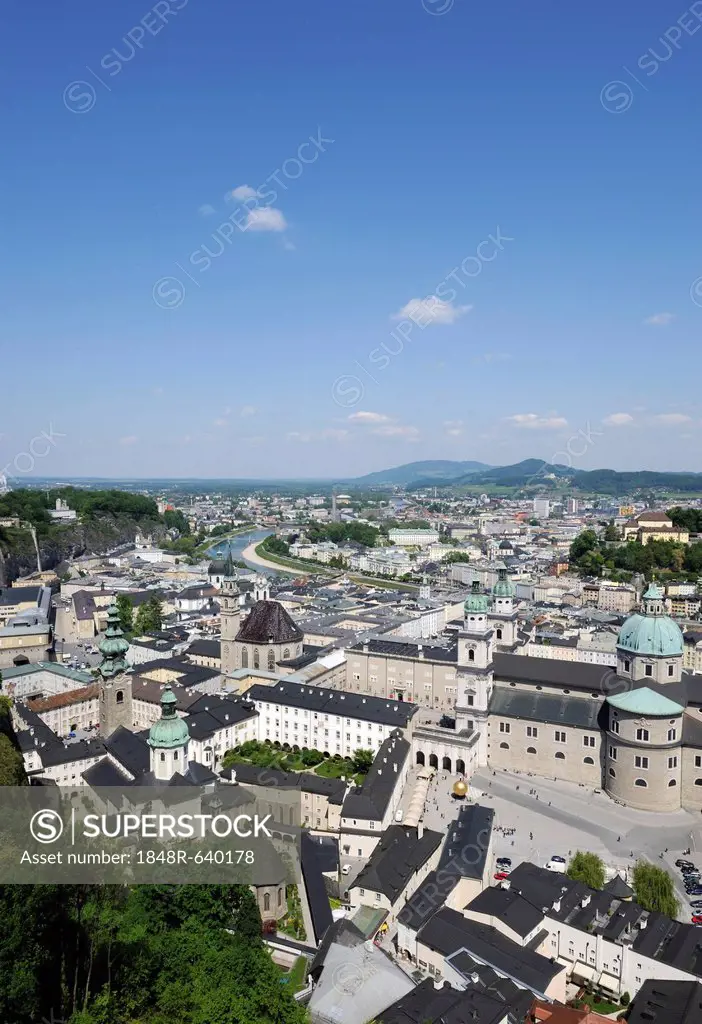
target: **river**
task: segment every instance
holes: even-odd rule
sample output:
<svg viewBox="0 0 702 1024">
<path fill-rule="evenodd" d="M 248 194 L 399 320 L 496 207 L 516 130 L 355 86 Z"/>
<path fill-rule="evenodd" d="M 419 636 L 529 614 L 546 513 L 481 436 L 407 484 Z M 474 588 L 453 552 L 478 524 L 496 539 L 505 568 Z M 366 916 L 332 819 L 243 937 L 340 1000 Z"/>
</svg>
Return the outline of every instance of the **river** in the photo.
<svg viewBox="0 0 702 1024">
<path fill-rule="evenodd" d="M 267 570 L 243 558 L 243 551 L 253 543 L 258 544 L 273 531 L 267 530 L 253 529 L 221 542 L 208 549 L 206 555 L 214 559 L 225 559 L 230 551 L 233 560 L 242 560 L 252 569 L 261 574 L 269 575 L 273 574 L 271 570 Z"/>
</svg>

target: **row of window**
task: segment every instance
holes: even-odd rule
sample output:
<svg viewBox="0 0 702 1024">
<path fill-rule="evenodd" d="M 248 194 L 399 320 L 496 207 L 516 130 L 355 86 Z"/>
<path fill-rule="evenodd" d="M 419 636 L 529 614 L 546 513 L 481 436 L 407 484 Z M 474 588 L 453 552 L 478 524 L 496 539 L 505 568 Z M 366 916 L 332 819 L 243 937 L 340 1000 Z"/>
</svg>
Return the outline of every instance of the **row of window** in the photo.
<svg viewBox="0 0 702 1024">
<path fill-rule="evenodd" d="M 583 764 L 594 765 L 594 759 L 587 755 L 583 760 Z M 532 755 L 537 755 L 537 750 L 532 745 L 526 749 L 526 753 Z M 555 759 L 564 760 L 566 759 L 566 755 L 562 752 L 558 751 L 555 755 Z M 510 750 L 509 743 L 503 742 L 499 745 L 501 749 Z"/>
<path fill-rule="evenodd" d="M 554 730 L 554 742 L 567 743 L 567 735 L 565 731 L 561 730 Z M 596 745 L 596 737 L 587 735 L 582 737 L 583 747 L 594 748 Z M 529 738 L 538 738 L 538 726 L 526 726 L 526 736 Z M 499 723 L 499 732 L 503 734 L 511 734 L 511 723 L 505 722 Z"/>
<path fill-rule="evenodd" d="M 642 778 L 637 778 L 634 783 L 635 786 L 641 788 L 648 788 L 648 783 Z M 677 780 L 673 778 L 668 781 L 668 789 L 677 786 Z M 616 778 L 616 773 L 614 768 L 610 767 L 609 770 L 609 776 L 612 778 Z M 701 780 L 697 780 L 695 784 L 699 784 L 702 785 L 702 778 Z"/>
<path fill-rule="evenodd" d="M 636 728 L 636 741 L 649 742 L 650 740 L 650 733 L 648 729 L 643 727 Z M 677 728 L 670 728 L 667 732 L 667 742 L 674 742 L 677 738 Z M 610 725 L 611 731 L 616 734 L 620 734 L 620 721 L 613 719 Z"/>
</svg>

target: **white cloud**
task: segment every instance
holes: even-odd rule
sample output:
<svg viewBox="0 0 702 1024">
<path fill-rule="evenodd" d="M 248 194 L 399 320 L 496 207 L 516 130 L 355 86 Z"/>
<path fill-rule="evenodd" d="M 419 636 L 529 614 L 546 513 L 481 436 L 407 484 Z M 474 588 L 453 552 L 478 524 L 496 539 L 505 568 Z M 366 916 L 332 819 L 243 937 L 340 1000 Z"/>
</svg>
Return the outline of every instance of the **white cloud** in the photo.
<svg viewBox="0 0 702 1024">
<path fill-rule="evenodd" d="M 134 435 L 129 435 L 119 439 L 119 444 L 126 446 L 133 445 L 138 443 L 138 437 Z"/>
<path fill-rule="evenodd" d="M 230 194 L 231 198 L 239 201 L 243 201 L 247 199 L 257 197 L 259 194 L 257 190 L 245 184 L 233 189 Z"/>
<path fill-rule="evenodd" d="M 350 436 L 350 432 L 348 430 L 340 428 L 327 428 L 321 432 L 320 439 L 327 440 L 336 440 L 341 441 L 345 440 Z"/>
<path fill-rule="evenodd" d="M 239 415 L 243 418 L 249 417 L 255 415 L 257 411 L 256 407 L 252 405 L 244 405 L 240 410 Z"/>
<path fill-rule="evenodd" d="M 463 420 L 452 420 L 444 422 L 445 433 L 449 436 L 457 437 L 463 434 Z"/>
<path fill-rule="evenodd" d="M 204 204 L 200 206 L 198 211 L 201 216 L 206 217 L 212 216 L 215 212 L 215 208 L 209 204 Z"/>
<path fill-rule="evenodd" d="M 507 420 L 511 422 L 518 427 L 524 429 L 559 429 L 567 426 L 567 421 L 564 417 L 554 416 L 545 417 L 532 413 L 521 413 L 507 417 Z"/>
<path fill-rule="evenodd" d="M 395 320 L 409 319 L 422 328 L 432 323 L 451 325 L 464 314 L 472 309 L 471 305 L 455 306 L 452 302 L 441 300 L 437 295 L 432 295 L 425 298 L 414 298 L 410 300 L 391 318 Z"/>
<path fill-rule="evenodd" d="M 614 427 L 626 426 L 634 422 L 634 418 L 631 414 L 624 412 L 618 412 L 609 415 L 602 420 L 603 424 L 607 426 Z"/>
<path fill-rule="evenodd" d="M 400 437 L 409 440 L 417 440 L 419 436 L 419 429 L 413 426 L 405 426 L 397 424 L 381 425 L 373 429 L 372 433 L 379 436 L 386 437 Z"/>
<path fill-rule="evenodd" d="M 224 417 L 217 417 L 213 422 L 214 425 L 220 428 L 226 427 L 230 421 Z"/>
<path fill-rule="evenodd" d="M 678 425 L 691 422 L 693 418 L 688 415 L 680 413 L 667 413 L 665 414 L 659 414 L 654 417 L 655 420 L 660 423 L 666 425 Z"/>
<path fill-rule="evenodd" d="M 294 243 L 286 239 L 283 243 L 283 248 L 288 251 L 295 251 L 296 247 Z"/>
<path fill-rule="evenodd" d="M 384 414 L 370 411 L 359 411 L 349 415 L 348 420 L 352 422 L 369 423 L 386 423 L 391 421 L 391 417 Z"/>
<path fill-rule="evenodd" d="M 648 325 L 657 326 L 666 326 L 671 323 L 675 316 L 675 314 L 668 312 L 660 312 L 662 313 L 655 314 L 645 318 L 644 323 Z"/>
<path fill-rule="evenodd" d="M 285 231 L 288 226 L 283 213 L 279 210 L 273 207 L 257 207 L 250 210 L 246 219 L 244 230 L 260 231 L 273 231 L 278 232 Z"/>
<path fill-rule="evenodd" d="M 312 434 L 295 431 L 286 433 L 286 440 L 295 442 L 306 443 L 310 442 L 312 439 Z"/>
</svg>

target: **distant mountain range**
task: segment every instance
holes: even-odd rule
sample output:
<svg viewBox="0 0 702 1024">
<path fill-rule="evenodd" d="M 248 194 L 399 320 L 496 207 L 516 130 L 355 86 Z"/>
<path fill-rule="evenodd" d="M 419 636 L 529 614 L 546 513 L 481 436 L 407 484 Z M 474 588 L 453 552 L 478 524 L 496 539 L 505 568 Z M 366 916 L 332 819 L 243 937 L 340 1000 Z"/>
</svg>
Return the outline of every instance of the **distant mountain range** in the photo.
<svg viewBox="0 0 702 1024">
<path fill-rule="evenodd" d="M 545 491 L 567 483 L 573 490 L 617 496 L 641 489 L 660 489 L 683 492 L 702 492 L 702 474 L 686 472 L 618 471 L 602 469 L 588 471 L 575 469 L 561 464 L 552 464 L 540 459 L 527 459 L 516 464 L 505 466 L 491 466 L 478 462 L 447 461 L 443 460 L 416 462 L 364 476 L 349 482 L 357 486 L 373 486 L 392 485 L 414 490 L 431 487 L 470 485 L 488 485 L 500 487 L 525 488 Z"/>
<path fill-rule="evenodd" d="M 472 461 L 429 460 L 414 462 L 356 478 L 352 482 L 356 485 L 380 486 L 384 485 L 405 486 L 421 479 L 428 480 L 427 486 L 457 479 L 479 472 L 490 470 L 492 467 L 482 462 Z"/>
</svg>

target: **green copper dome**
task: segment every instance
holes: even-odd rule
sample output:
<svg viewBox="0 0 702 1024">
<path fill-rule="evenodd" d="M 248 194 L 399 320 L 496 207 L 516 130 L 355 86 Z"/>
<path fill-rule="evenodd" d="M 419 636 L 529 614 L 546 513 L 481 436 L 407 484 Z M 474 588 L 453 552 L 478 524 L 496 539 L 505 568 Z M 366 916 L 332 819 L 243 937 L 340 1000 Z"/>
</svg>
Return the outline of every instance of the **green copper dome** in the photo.
<svg viewBox="0 0 702 1024">
<path fill-rule="evenodd" d="M 661 588 L 652 583 L 644 595 L 644 613 L 635 613 L 626 620 L 619 633 L 618 647 L 625 651 L 641 655 L 682 656 L 684 647 L 683 635 L 677 623 L 665 614 L 664 594 Z"/>
<path fill-rule="evenodd" d="M 161 718 L 150 728 L 148 743 L 152 748 L 173 748 L 186 746 L 190 738 L 189 730 L 185 720 L 177 715 L 176 708 L 176 698 L 170 685 L 166 685 L 160 701 L 161 709 Z"/>
<path fill-rule="evenodd" d="M 118 609 L 114 602 L 108 607 L 107 626 L 104 638 L 98 646 L 103 658 L 98 670 L 102 678 L 110 678 L 125 671 L 128 667 L 125 658 L 129 645 L 123 634 L 120 623 Z"/>
<path fill-rule="evenodd" d="M 498 598 L 510 598 L 514 597 L 516 593 L 516 589 L 514 585 L 508 578 L 506 566 L 502 564 L 498 566 L 498 581 L 495 585 L 492 590 L 493 597 Z"/>
<path fill-rule="evenodd" d="M 464 613 L 469 614 L 486 614 L 489 610 L 489 601 L 487 595 L 481 592 L 479 580 L 473 580 L 471 593 L 464 603 Z"/>
</svg>

